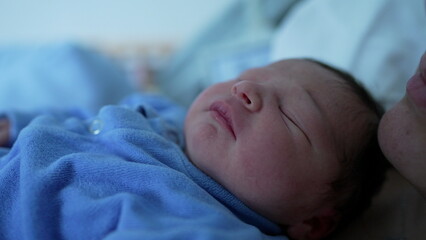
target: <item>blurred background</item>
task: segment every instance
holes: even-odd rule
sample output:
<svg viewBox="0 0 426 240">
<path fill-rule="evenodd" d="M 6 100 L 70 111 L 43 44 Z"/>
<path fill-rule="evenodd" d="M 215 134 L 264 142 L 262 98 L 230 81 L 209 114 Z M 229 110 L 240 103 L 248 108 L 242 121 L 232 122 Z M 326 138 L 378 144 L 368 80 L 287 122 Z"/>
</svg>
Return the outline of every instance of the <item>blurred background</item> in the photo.
<svg viewBox="0 0 426 240">
<path fill-rule="evenodd" d="M 33 1 L 29 0 L 0 0 L 0 45 L 4 45 L 20 43 L 22 44 L 47 43 L 62 41 L 76 41 L 91 44 L 99 44 L 114 48 L 126 47 L 134 45 L 147 45 L 160 46 L 164 44 L 173 45 L 169 47 L 179 46 L 190 38 L 213 18 L 224 10 L 224 9 L 235 0 L 217 0 L 208 2 L 195 0 L 181 0 L 177 1 L 163 0 L 122 0 L 118 1 L 112 0 L 44 0 Z"/>
<path fill-rule="evenodd" d="M 137 74 L 136 84 L 146 85 L 150 80 L 150 71 L 161 67 L 176 49 L 180 48 L 227 8 L 235 0 L 218 0 L 206 2 L 195 0 L 181 0 L 177 1 L 163 0 L 116 0 L 41 0 L 37 1 L 25 0 L 12 1 L 8 0 L 0 0 L 0 48 L 5 48 L 10 46 L 45 45 L 69 42 L 81 44 L 102 51 L 119 59 L 132 74 Z"/>
<path fill-rule="evenodd" d="M 273 28 L 277 25 L 279 19 L 296 0 L 217 0 L 208 2 L 196 0 L 124 0 L 120 1 L 112 0 L 41 0 L 37 1 L 23 0 L 0 0 L 0 50 L 26 47 L 24 51 L 14 51 L 13 57 L 23 52 L 28 56 L 28 48 L 33 49 L 38 46 L 53 46 L 57 44 L 75 44 L 97 50 L 116 59 L 128 72 L 132 82 L 138 89 L 149 90 L 159 86 L 173 97 L 187 96 L 179 102 L 188 104 L 199 90 L 212 83 L 232 77 L 243 68 L 263 64 L 267 61 L 267 48 Z M 205 65 L 210 65 L 213 61 L 213 70 L 207 70 L 220 80 L 198 79 L 193 73 L 205 70 Z M 239 50 L 229 65 L 226 52 Z M 166 89 L 180 89 L 183 85 L 189 86 L 191 94 L 186 94 L 186 88 L 171 92 Z M 210 57 L 216 51 L 222 53 L 218 62 L 217 57 Z M 157 74 L 166 64 L 168 67 L 164 74 Z M 55 54 L 65 51 L 62 49 L 54 49 Z M 2 51 L 3 59 L 9 60 Z M 179 49 L 181 54 L 174 55 Z M 250 49 L 248 55 L 244 49 Z M 270 26 L 272 20 L 275 26 Z"/>
<path fill-rule="evenodd" d="M 246 69 L 264 65 L 283 58 L 306 57 L 314 58 L 349 72 L 359 79 L 385 107 L 389 107 L 402 96 L 405 82 L 414 70 L 426 44 L 425 0 L 417 0 L 230 0 L 201 1 L 197 0 L 47 0 L 0 0 L 0 70 L 3 74 L 0 78 L 0 88 L 17 88 L 17 79 L 22 80 L 19 85 L 35 84 L 49 74 L 54 84 L 78 84 L 70 82 L 77 78 L 63 79 L 64 71 L 55 69 L 67 66 L 60 61 L 65 60 L 79 66 L 77 71 L 73 68 L 66 68 L 68 74 L 82 74 L 92 81 L 91 75 L 98 74 L 96 81 L 106 85 L 105 75 L 112 75 L 106 71 L 112 68 L 102 64 L 89 53 L 87 48 L 98 51 L 111 57 L 124 68 L 132 85 L 140 90 L 160 90 L 184 105 L 188 106 L 199 92 L 214 83 L 231 79 Z M 3 97 L 8 93 L 1 93 L 0 104 L 13 96 Z M 22 71 L 14 71 L 19 67 L 27 70 L 24 77 Z M 43 51 L 33 51 L 38 46 L 43 46 Z M 43 76 L 33 77 L 43 71 Z M 22 96 L 35 92 L 30 90 Z M 47 62 L 40 67 L 42 61 Z"/>
</svg>

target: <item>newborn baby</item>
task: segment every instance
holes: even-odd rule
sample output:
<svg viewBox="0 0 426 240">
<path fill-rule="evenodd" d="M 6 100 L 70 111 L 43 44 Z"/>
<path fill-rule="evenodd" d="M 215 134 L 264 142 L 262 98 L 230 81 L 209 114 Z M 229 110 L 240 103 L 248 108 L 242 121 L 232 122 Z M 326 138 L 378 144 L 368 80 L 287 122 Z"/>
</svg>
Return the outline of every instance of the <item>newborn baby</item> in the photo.
<svg viewBox="0 0 426 240">
<path fill-rule="evenodd" d="M 200 94 L 187 113 L 172 103 L 157 97 L 141 96 L 131 97 L 121 106 L 105 106 L 97 116 L 88 116 L 79 111 L 34 113 L 6 112 L 0 122 L 0 144 L 6 147 L 0 149 L 0 202 L 1 222 L 0 235 L 2 239 L 18 239 L 22 238 L 45 239 L 69 238 L 148 239 L 196 239 L 202 236 L 213 239 L 276 239 L 285 234 L 294 239 L 320 239 L 326 237 L 338 227 L 346 224 L 368 206 L 372 196 L 378 189 L 383 179 L 382 155 L 377 142 L 376 133 L 381 111 L 367 93 L 347 74 L 314 60 L 293 59 L 280 61 L 261 68 L 247 70 L 234 80 L 213 85 Z"/>
</svg>

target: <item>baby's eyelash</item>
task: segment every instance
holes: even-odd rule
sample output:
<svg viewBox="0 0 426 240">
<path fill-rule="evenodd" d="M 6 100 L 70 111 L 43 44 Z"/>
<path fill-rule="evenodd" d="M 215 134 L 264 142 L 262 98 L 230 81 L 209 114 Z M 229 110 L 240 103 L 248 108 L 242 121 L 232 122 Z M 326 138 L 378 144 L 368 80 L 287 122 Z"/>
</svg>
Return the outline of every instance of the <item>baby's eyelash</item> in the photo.
<svg viewBox="0 0 426 240">
<path fill-rule="evenodd" d="M 290 118 L 282 108 L 280 105 L 279 109 L 284 117 L 288 119 L 290 121 L 295 125 L 298 127 L 297 124 L 293 121 L 294 120 Z"/>
<path fill-rule="evenodd" d="M 288 120 L 294 124 L 294 122 L 290 119 L 282 108 L 283 107 L 279 106 L 279 110 L 281 113 L 281 117 L 283 121 L 287 128 L 289 128 L 288 124 L 287 123 Z"/>
<path fill-rule="evenodd" d="M 287 123 L 284 118 L 284 117 L 286 118 L 302 132 L 306 138 L 309 143 L 311 144 L 311 143 L 310 139 L 302 128 L 290 117 L 286 113 L 282 108 L 280 105 L 279 109 L 281 112 L 283 116 L 283 120 L 285 123 L 287 127 L 288 127 Z"/>
</svg>

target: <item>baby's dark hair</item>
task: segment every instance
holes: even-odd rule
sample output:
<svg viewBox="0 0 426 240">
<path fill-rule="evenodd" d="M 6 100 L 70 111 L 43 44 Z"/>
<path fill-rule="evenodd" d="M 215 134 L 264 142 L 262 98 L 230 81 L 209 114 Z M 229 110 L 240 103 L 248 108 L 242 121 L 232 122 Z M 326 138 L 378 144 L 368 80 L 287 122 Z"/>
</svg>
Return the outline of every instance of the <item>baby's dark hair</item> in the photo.
<svg viewBox="0 0 426 240">
<path fill-rule="evenodd" d="M 355 94 L 362 105 L 375 116 L 365 122 L 363 142 L 357 149 L 356 153 L 347 153 L 340 159 L 341 171 L 337 178 L 331 184 L 332 192 L 329 199 L 335 202 L 335 209 L 340 213 L 340 220 L 336 230 L 341 229 L 364 212 L 371 204 L 373 198 L 379 191 L 385 179 L 386 171 L 389 165 L 380 148 L 378 141 L 377 132 L 380 119 L 384 113 L 383 109 L 372 97 L 362 85 L 351 75 L 341 70 L 316 60 L 312 59 L 305 59 L 311 62 L 315 63 L 332 72 L 344 81 L 350 91 Z"/>
</svg>

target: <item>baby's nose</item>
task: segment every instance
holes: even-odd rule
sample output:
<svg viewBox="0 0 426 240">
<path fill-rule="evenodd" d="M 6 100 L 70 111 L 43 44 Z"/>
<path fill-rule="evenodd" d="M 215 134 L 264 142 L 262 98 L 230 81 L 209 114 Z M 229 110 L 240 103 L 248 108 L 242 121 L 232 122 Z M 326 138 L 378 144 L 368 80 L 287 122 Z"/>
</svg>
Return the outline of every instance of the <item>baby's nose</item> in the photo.
<svg viewBox="0 0 426 240">
<path fill-rule="evenodd" d="M 232 86 L 232 95 L 238 99 L 244 106 L 246 108 L 250 111 L 255 112 L 259 111 L 262 107 L 262 99 L 260 85 L 251 81 L 241 80 Z"/>
</svg>

